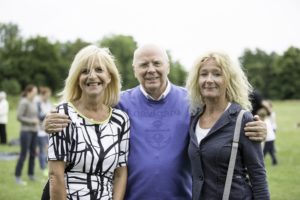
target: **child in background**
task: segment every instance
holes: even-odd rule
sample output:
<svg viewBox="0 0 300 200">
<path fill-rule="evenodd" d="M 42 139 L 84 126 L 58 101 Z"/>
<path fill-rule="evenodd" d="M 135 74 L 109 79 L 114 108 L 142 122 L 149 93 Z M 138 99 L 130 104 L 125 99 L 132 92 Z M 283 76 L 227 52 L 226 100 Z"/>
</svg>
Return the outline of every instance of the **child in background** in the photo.
<svg viewBox="0 0 300 200">
<path fill-rule="evenodd" d="M 267 129 L 267 134 L 266 139 L 263 148 L 264 157 L 268 153 L 270 154 L 272 161 L 272 165 L 276 165 L 278 164 L 277 159 L 275 153 L 276 153 L 275 148 L 275 141 L 276 137 L 275 132 L 272 121 L 271 114 L 271 109 L 269 104 L 268 101 L 263 101 L 262 106 L 263 104 L 263 107 L 259 109 L 257 113 L 262 120 L 266 123 Z"/>
<path fill-rule="evenodd" d="M 39 118 L 41 123 L 40 128 L 38 132 L 38 139 L 37 137 L 38 143 L 38 147 L 39 151 L 38 152 L 40 167 L 43 172 L 43 176 L 48 176 L 47 163 L 47 159 L 48 139 L 48 135 L 44 130 L 42 124 L 45 117 L 48 112 L 50 112 L 53 107 L 52 103 L 50 101 L 51 93 L 51 89 L 47 87 L 40 87 L 39 90 L 40 94 L 40 98 L 37 103 L 38 107 Z"/>
</svg>

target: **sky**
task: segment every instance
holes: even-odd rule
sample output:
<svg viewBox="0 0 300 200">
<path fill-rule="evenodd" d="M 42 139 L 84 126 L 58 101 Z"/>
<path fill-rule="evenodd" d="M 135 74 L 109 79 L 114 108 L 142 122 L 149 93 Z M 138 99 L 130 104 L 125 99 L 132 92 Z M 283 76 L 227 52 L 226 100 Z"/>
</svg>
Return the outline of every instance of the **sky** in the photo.
<svg viewBox="0 0 300 200">
<path fill-rule="evenodd" d="M 21 36 L 27 38 L 39 35 L 48 37 L 52 41 L 58 40 L 62 42 L 74 40 L 80 38 L 88 42 L 95 43 L 104 37 L 113 34 L 120 34 L 133 36 L 138 45 L 153 43 L 160 45 L 170 51 L 172 58 L 183 64 L 187 70 L 191 68 L 196 58 L 207 51 L 220 50 L 227 53 L 234 59 L 238 58 L 246 48 L 253 50 L 258 48 L 268 53 L 274 52 L 281 54 L 291 46 L 300 48 L 300 0 L 294 0 L 166 0 L 49 0 L 0 0 L 0 23 L 6 23 L 11 22 L 17 24 L 21 31 Z"/>
</svg>

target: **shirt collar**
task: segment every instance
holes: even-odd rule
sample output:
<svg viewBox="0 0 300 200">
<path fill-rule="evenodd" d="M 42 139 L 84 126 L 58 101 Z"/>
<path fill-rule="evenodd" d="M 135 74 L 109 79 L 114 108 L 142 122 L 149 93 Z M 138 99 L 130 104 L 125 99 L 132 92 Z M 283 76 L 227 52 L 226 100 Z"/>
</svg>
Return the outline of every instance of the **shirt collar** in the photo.
<svg viewBox="0 0 300 200">
<path fill-rule="evenodd" d="M 169 93 L 171 89 L 171 85 L 169 80 L 167 80 L 167 86 L 165 90 L 158 99 L 153 98 L 152 96 L 148 94 L 142 86 L 143 85 L 140 85 L 140 89 L 144 96 L 148 99 L 155 100 L 153 101 L 158 101 L 164 99 Z"/>
</svg>

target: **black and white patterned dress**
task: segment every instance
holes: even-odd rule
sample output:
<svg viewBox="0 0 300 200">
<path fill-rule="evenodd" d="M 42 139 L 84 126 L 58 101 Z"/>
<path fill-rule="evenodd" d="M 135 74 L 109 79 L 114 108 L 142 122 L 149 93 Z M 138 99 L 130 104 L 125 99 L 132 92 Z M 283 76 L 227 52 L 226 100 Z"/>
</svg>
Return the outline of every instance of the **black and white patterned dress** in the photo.
<svg viewBox="0 0 300 200">
<path fill-rule="evenodd" d="M 65 179 L 66 190 L 68 199 L 73 199 L 88 200 L 95 199 L 108 200 L 112 199 L 113 183 L 113 176 L 115 168 L 120 167 L 127 166 L 130 128 L 130 123 L 127 114 L 120 110 L 111 108 L 110 116 L 105 122 L 96 122 L 86 118 L 76 110 L 72 104 L 65 103 L 58 106 L 59 113 L 63 113 L 68 115 L 72 122 L 62 131 L 56 134 L 51 134 L 49 139 L 48 160 L 58 160 L 66 162 Z"/>
</svg>

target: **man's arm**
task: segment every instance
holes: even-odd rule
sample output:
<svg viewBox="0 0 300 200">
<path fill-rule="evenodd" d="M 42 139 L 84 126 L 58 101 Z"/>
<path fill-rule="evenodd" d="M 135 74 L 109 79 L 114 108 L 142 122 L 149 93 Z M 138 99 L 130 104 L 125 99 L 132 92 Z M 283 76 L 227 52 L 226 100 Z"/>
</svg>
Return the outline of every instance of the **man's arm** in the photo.
<svg viewBox="0 0 300 200">
<path fill-rule="evenodd" d="M 57 113 L 57 111 L 51 111 L 51 112 L 47 114 L 44 120 L 45 133 L 46 131 L 48 134 L 62 131 L 63 129 L 64 128 L 68 126 L 68 124 L 72 121 L 70 121 L 68 116 L 64 114 Z"/>
<path fill-rule="evenodd" d="M 259 116 L 257 115 L 254 116 L 254 121 L 250 122 L 248 122 L 244 128 L 245 132 L 245 135 L 249 137 L 250 140 L 257 141 L 261 142 L 265 140 L 267 132 L 266 123 L 260 120 Z"/>
</svg>

